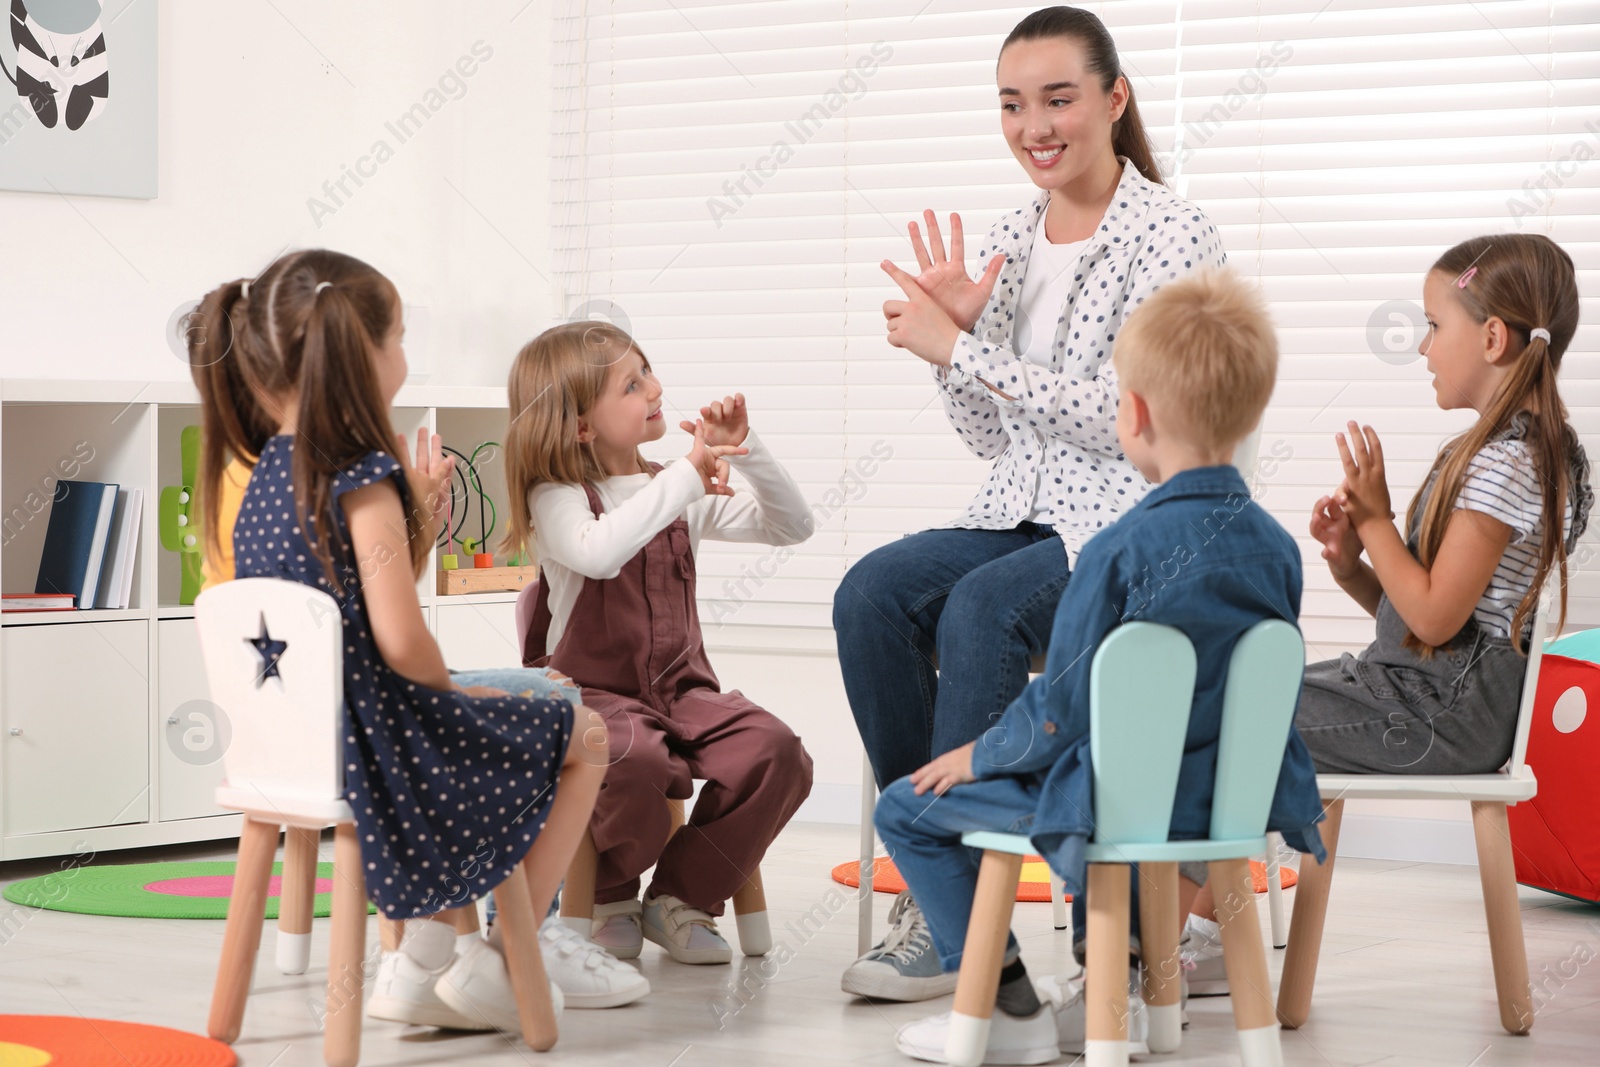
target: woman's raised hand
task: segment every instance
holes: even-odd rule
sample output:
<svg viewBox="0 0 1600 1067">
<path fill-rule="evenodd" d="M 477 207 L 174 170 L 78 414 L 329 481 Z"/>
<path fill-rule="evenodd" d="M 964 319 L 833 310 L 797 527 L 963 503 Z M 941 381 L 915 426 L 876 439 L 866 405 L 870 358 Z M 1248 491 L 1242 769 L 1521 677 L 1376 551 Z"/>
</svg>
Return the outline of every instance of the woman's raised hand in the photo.
<svg viewBox="0 0 1600 1067">
<path fill-rule="evenodd" d="M 931 245 L 931 254 L 915 221 L 907 224 L 920 270 L 916 282 L 964 332 L 970 333 L 990 298 L 1005 260 L 1003 255 L 992 255 L 983 274 L 977 281 L 968 277 L 964 262 L 964 236 L 959 214 L 950 215 L 951 237 L 949 256 L 946 251 L 934 211 L 926 210 L 924 216 Z"/>
<path fill-rule="evenodd" d="M 729 465 L 725 457 L 732 455 L 748 455 L 748 447 L 729 445 L 712 445 L 707 443 L 704 422 L 697 421 L 691 425 L 685 421 L 683 428 L 694 434 L 694 444 L 686 458 L 699 474 L 707 495 L 733 496 L 734 491 L 729 484 Z"/>
<path fill-rule="evenodd" d="M 437 433 L 430 436 L 427 427 L 418 429 L 414 464 L 404 434 L 396 434 L 396 457 L 404 469 L 412 497 L 411 504 L 422 519 L 424 542 L 430 544 L 437 538 L 450 494 L 450 480 L 453 473 L 455 457 L 443 455 L 441 437 Z"/>
</svg>

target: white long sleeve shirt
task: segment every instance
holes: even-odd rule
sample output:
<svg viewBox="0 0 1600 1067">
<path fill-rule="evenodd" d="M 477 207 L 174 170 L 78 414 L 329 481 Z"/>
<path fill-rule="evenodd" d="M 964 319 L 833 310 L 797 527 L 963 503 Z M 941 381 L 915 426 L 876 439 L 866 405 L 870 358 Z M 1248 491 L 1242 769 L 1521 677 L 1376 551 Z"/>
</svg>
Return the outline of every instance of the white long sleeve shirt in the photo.
<svg viewBox="0 0 1600 1067">
<path fill-rule="evenodd" d="M 1114 428 L 1119 391 L 1110 353 L 1124 317 L 1164 284 L 1198 270 L 1226 263 L 1216 229 L 1200 209 L 1167 188 L 1150 182 L 1126 159 L 1122 177 L 1099 226 L 1084 248 L 1054 324 L 1018 320 L 1038 318 L 1024 312 L 1024 286 L 1036 228 L 1042 226 L 1049 193 L 996 222 L 980 255 L 979 274 L 991 255 L 1007 256 L 992 298 L 972 331 L 957 338 L 949 368 L 933 367 L 948 418 L 970 452 L 995 463 L 965 513 L 945 528 L 1008 529 L 1029 520 L 1052 526 L 1062 539 L 1071 567 L 1084 543 L 1143 497 L 1151 487 L 1122 453 Z M 1054 347 L 1042 360 L 1036 336 L 1054 326 Z M 984 386 L 984 381 L 1016 399 L 1008 401 Z M 1023 332 L 1035 343 L 1016 344 Z"/>
<path fill-rule="evenodd" d="M 653 538 L 681 515 L 687 521 L 692 549 L 697 553 L 701 539 L 789 546 L 808 539 L 816 523 L 794 480 L 751 430 L 744 443 L 749 455 L 728 457 L 730 465 L 746 484 L 732 496 L 707 496 L 698 471 L 684 461 L 672 462 L 654 476 L 643 474 L 610 477 L 595 486 L 605 511 L 596 518 L 581 485 L 544 483 L 529 492 L 537 554 L 548 589 L 552 619 L 545 648 L 553 652 L 563 633 L 585 579 L 610 580 Z"/>
</svg>

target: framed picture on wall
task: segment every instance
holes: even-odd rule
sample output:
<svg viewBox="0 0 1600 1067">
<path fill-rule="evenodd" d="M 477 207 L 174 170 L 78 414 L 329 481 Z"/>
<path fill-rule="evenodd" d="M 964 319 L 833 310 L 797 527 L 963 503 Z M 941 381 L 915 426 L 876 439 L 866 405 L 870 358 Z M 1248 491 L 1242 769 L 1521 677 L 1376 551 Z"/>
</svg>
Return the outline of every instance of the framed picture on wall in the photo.
<svg viewBox="0 0 1600 1067">
<path fill-rule="evenodd" d="M 0 34 L 0 137 L 0 189 L 152 199 L 157 196 L 157 0 L 0 0 L 8 9 L 8 35 Z"/>
</svg>

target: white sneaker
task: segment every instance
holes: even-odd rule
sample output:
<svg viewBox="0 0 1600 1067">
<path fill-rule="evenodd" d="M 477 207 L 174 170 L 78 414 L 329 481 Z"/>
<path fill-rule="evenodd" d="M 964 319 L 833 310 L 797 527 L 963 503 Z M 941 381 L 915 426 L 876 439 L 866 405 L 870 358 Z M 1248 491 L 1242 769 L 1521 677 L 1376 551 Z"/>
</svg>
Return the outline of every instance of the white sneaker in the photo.
<svg viewBox="0 0 1600 1067">
<path fill-rule="evenodd" d="M 1084 998 L 1086 976 L 1078 976 L 1063 983 L 1055 977 L 1048 976 L 1035 981 L 1038 997 L 1053 1010 L 1056 1025 L 1058 1048 L 1064 1053 L 1083 1054 L 1086 1040 L 1086 1018 Z M 1148 1053 L 1149 1022 L 1137 966 L 1129 969 L 1129 985 L 1127 1035 L 1130 1054 Z"/>
<path fill-rule="evenodd" d="M 926 1000 L 953 993 L 959 974 L 944 971 L 932 942 L 927 923 L 920 909 L 908 893 L 901 893 L 890 910 L 890 928 L 884 940 L 849 966 L 840 981 L 844 992 L 870 998 L 907 1002 Z"/>
<path fill-rule="evenodd" d="M 540 930 L 540 948 L 547 973 L 551 981 L 562 991 L 566 1006 L 575 1009 L 598 1009 L 620 1006 L 636 1001 L 650 992 L 649 981 L 633 968 L 617 960 L 598 945 L 585 938 L 556 915 L 545 918 Z"/>
<path fill-rule="evenodd" d="M 520 1035 L 521 1027 L 514 994 L 503 957 L 486 941 L 480 941 L 458 955 L 438 979 L 436 989 L 439 999 L 465 1018 L 482 1021 L 476 1029 L 492 1029 Z M 551 982 L 550 992 L 554 1011 L 559 1016 L 563 1009 L 564 998 L 560 987 Z"/>
<path fill-rule="evenodd" d="M 614 958 L 620 960 L 635 959 L 641 954 L 643 939 L 641 928 L 641 904 L 636 898 L 622 901 L 596 905 L 593 910 L 593 922 L 591 938 Z"/>
<path fill-rule="evenodd" d="M 695 965 L 726 964 L 731 961 L 731 948 L 717 930 L 714 917 L 667 893 L 657 897 L 645 897 L 642 913 L 642 933 L 645 938 L 662 946 L 676 962 Z"/>
<path fill-rule="evenodd" d="M 1227 996 L 1229 990 L 1219 926 L 1215 923 L 1190 914 L 1185 927 L 1181 955 L 1190 997 Z"/>
<path fill-rule="evenodd" d="M 1049 1006 L 1044 1005 L 1030 1017 L 1017 1018 L 997 1009 L 991 1020 L 983 1063 L 996 1065 L 1041 1064 L 1049 1063 L 1058 1057 L 1055 1036 L 1055 1026 Z M 897 1032 L 896 1045 L 900 1052 L 918 1059 L 936 1063 L 947 1063 L 946 1046 L 951 1026 L 951 1013 L 943 1013 L 903 1026 Z"/>
<path fill-rule="evenodd" d="M 367 1001 L 366 1013 L 369 1017 L 413 1025 L 465 1030 L 489 1030 L 491 1026 L 477 1017 L 464 1015 L 445 1004 L 436 993 L 436 983 L 450 963 L 435 971 L 428 971 L 401 952 L 384 952 Z"/>
</svg>

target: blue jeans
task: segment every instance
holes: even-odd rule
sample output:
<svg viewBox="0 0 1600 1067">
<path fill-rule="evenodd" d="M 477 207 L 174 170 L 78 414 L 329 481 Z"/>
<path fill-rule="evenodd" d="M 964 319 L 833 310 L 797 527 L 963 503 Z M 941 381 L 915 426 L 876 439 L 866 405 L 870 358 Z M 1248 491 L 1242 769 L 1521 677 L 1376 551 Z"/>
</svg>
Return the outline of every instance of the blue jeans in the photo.
<svg viewBox="0 0 1600 1067">
<path fill-rule="evenodd" d="M 880 795 L 874 821 L 888 853 L 925 916 L 944 971 L 960 969 L 982 852 L 960 844 L 962 833 L 978 830 L 1026 834 L 1033 822 L 1039 797 L 1036 785 L 1024 778 L 1004 776 L 954 786 L 939 798 L 930 792 L 917 797 L 908 777 L 894 782 Z M 1085 894 L 1075 893 L 1071 908 L 1074 952 L 1081 963 L 1086 927 Z M 1139 868 L 1134 864 L 1130 881 L 1130 952 L 1137 956 L 1139 927 Z M 1008 933 L 1007 961 L 1020 954 L 1014 934 Z"/>
<path fill-rule="evenodd" d="M 1024 522 L 1012 530 L 930 530 L 912 534 L 867 554 L 848 571 L 835 595 L 833 619 L 847 697 L 880 788 L 913 772 L 936 756 L 976 739 L 1025 687 L 1031 659 L 1047 648 L 1056 608 L 1070 575 L 1064 545 L 1050 528 Z"/>
</svg>

